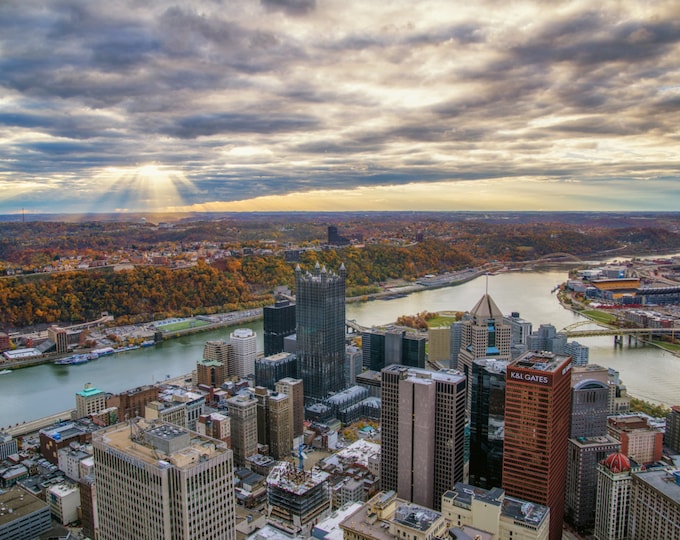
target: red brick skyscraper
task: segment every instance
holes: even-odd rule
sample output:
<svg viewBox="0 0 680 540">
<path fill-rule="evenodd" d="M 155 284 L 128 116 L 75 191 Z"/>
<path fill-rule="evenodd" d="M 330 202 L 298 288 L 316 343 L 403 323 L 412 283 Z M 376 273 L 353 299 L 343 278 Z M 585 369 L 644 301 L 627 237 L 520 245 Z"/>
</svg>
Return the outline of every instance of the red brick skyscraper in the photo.
<svg viewBox="0 0 680 540">
<path fill-rule="evenodd" d="M 550 540 L 561 540 L 564 511 L 564 494 L 566 479 L 568 441 L 570 433 L 571 397 L 571 357 L 545 352 L 529 352 L 507 366 L 503 471 L 503 487 L 508 495 L 545 505 L 550 508 Z"/>
</svg>

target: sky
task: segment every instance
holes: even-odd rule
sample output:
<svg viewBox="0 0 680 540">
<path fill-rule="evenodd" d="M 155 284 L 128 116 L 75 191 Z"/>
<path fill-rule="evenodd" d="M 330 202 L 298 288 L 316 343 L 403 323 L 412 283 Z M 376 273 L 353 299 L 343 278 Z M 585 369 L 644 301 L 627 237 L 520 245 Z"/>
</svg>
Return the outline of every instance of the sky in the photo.
<svg viewBox="0 0 680 540">
<path fill-rule="evenodd" d="M 20 213 L 409 210 L 649 210 L 680 210 L 680 6 L 676 0 L 527 1 L 393 0 L 208 0 L 177 2 L 166 0 L 1 0 L 0 5 L 0 214 Z"/>
</svg>

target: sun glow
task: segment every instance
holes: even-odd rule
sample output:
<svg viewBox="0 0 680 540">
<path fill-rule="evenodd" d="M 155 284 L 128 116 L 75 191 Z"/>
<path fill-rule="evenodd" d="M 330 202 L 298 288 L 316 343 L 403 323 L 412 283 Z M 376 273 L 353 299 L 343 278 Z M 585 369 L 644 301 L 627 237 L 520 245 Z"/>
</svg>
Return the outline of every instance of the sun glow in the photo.
<svg viewBox="0 0 680 540">
<path fill-rule="evenodd" d="M 196 189 L 192 182 L 188 180 L 182 171 L 171 169 L 153 163 L 132 167 L 108 167 L 95 177 L 100 190 L 99 201 L 109 206 L 113 203 L 117 211 L 159 211 L 170 207 L 181 206 L 184 202 L 183 193 L 195 191 Z"/>
</svg>

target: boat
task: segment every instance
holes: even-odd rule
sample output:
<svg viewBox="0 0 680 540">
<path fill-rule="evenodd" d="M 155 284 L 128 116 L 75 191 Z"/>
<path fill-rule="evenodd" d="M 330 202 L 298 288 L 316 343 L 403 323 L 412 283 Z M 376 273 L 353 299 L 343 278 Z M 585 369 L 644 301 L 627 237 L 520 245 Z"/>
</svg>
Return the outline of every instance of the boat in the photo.
<svg viewBox="0 0 680 540">
<path fill-rule="evenodd" d="M 0 375 L 7 374 L 11 373 L 12 371 L 13 370 L 5 369 L 0 371 Z"/>
<path fill-rule="evenodd" d="M 156 345 L 154 340 L 147 340 L 141 343 L 141 347 L 148 347 Z"/>
</svg>

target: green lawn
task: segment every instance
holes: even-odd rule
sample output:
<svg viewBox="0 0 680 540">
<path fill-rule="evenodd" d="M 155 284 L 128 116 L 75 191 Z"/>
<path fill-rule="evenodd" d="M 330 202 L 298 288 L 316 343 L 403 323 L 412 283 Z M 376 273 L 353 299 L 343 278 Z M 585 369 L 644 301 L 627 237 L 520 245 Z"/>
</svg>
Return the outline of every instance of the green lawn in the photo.
<svg viewBox="0 0 680 540">
<path fill-rule="evenodd" d="M 680 344 L 671 343 L 664 341 L 655 339 L 651 341 L 657 346 L 664 349 L 672 352 L 675 351 L 680 351 Z"/>
<path fill-rule="evenodd" d="M 604 324 L 612 324 L 618 320 L 616 316 L 610 313 L 602 311 L 596 310 L 584 310 L 579 313 L 595 321 L 600 322 Z"/>
<path fill-rule="evenodd" d="M 444 327 L 448 327 L 457 320 L 454 316 L 438 315 L 437 317 L 428 320 L 427 323 L 429 328 Z"/>
<path fill-rule="evenodd" d="M 166 333 L 179 331 L 191 328 L 196 328 L 210 324 L 208 322 L 195 319 L 188 319 L 188 320 L 159 326 L 158 329 L 162 332 Z"/>
</svg>

